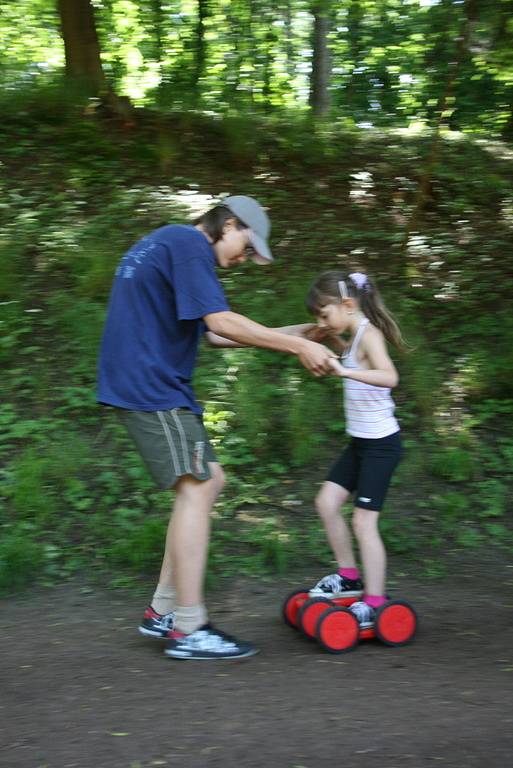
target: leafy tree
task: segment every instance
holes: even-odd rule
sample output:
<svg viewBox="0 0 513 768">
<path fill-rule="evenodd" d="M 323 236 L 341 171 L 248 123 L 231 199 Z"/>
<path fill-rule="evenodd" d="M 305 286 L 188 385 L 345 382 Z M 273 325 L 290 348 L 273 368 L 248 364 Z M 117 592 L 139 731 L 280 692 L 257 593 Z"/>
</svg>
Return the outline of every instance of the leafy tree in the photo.
<svg viewBox="0 0 513 768">
<path fill-rule="evenodd" d="M 80 81 L 88 93 L 108 94 L 110 89 L 143 105 L 204 108 L 221 112 L 248 108 L 272 111 L 290 107 L 304 112 L 309 106 L 315 115 L 331 115 L 377 126 L 405 126 L 418 121 L 435 127 L 444 98 L 444 123 L 456 130 L 491 130 L 507 139 L 513 135 L 513 0 L 277 0 L 165 0 L 19 0 L 15 3 L 0 0 L 0 19 L 2 80 L 5 84 L 38 83 L 65 72 L 68 80 Z"/>
</svg>

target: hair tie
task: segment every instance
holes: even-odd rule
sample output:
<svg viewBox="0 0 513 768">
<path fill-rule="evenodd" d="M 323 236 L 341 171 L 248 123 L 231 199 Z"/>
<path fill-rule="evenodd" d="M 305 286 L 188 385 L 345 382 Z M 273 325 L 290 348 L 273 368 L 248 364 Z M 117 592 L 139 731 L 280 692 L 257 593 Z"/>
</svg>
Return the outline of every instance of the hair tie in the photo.
<svg viewBox="0 0 513 768">
<path fill-rule="evenodd" d="M 349 277 L 353 283 L 354 283 L 358 290 L 362 290 L 368 286 L 368 279 L 367 275 L 361 272 L 350 273 Z"/>
</svg>

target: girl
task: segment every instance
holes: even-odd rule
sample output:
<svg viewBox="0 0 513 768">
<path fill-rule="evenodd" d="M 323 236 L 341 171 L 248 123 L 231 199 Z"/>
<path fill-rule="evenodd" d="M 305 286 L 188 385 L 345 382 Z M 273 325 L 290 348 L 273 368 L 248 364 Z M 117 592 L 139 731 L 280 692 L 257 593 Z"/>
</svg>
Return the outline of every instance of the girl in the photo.
<svg viewBox="0 0 513 768">
<path fill-rule="evenodd" d="M 386 553 L 378 528 L 378 520 L 392 475 L 401 457 L 401 443 L 399 426 L 394 414 L 395 407 L 389 391 L 399 383 L 397 371 L 387 352 L 386 341 L 404 350 L 401 333 L 385 307 L 373 282 L 362 272 L 347 274 L 337 271 L 322 273 L 310 288 L 307 298 L 308 309 L 317 317 L 319 332 L 334 338 L 343 351 L 340 362 L 333 360 L 332 365 L 335 374 L 343 378 L 346 430 L 351 439 L 349 445 L 332 467 L 316 498 L 316 507 L 324 525 L 329 542 L 339 567 L 337 573 L 326 576 L 309 592 L 311 597 L 363 596 L 362 600 L 355 603 L 350 607 L 362 627 L 372 625 L 376 609 L 387 600 L 385 596 Z M 365 587 L 365 593 L 353 551 L 350 531 L 340 512 L 342 506 L 353 492 L 356 498 L 352 518 L 352 528 L 359 547 Z M 339 336 L 349 332 L 349 342 L 344 342 Z"/>
</svg>

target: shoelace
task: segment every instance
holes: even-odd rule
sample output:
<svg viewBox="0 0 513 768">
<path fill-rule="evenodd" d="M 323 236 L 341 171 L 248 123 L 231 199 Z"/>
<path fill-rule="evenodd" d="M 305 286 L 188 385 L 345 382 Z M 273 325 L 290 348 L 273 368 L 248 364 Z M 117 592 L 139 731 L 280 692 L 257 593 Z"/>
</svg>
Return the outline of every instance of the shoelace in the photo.
<svg viewBox="0 0 513 768">
<path fill-rule="evenodd" d="M 167 630 L 168 629 L 172 628 L 172 627 L 174 623 L 174 613 L 170 613 L 163 615 L 160 619 L 160 624 L 162 628 Z"/>
<path fill-rule="evenodd" d="M 208 627 L 208 631 L 213 633 L 228 642 L 236 644 L 236 638 L 214 627 L 213 625 L 209 624 Z"/>
<path fill-rule="evenodd" d="M 221 632 L 213 634 L 204 630 L 197 630 L 197 631 L 183 638 L 183 642 L 197 648 L 211 650 L 225 649 L 228 648 L 233 649 L 237 647 L 236 641 L 229 639 Z"/>
<path fill-rule="evenodd" d="M 326 588 L 331 591 L 338 590 L 340 586 L 341 578 L 338 574 L 333 574 L 325 577 L 319 582 L 318 586 L 321 588 Z"/>
<path fill-rule="evenodd" d="M 352 604 L 350 609 L 357 618 L 359 622 L 363 622 L 372 621 L 374 616 L 374 611 L 372 607 L 362 602 Z"/>
</svg>

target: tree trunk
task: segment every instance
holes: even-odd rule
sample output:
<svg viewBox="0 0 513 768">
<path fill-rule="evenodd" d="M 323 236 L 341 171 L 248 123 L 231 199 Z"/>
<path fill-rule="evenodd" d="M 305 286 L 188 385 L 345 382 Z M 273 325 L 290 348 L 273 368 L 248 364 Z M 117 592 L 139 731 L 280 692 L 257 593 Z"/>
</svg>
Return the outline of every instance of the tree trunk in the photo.
<svg viewBox="0 0 513 768">
<path fill-rule="evenodd" d="M 502 69 L 511 66 L 511 52 L 513 49 L 513 27 L 510 21 L 513 16 L 513 0 L 503 0 L 502 4 L 497 6 L 498 16 L 495 30 L 491 40 L 490 49 L 493 54 L 489 57 L 489 61 Z M 509 115 L 501 133 L 503 139 L 510 142 L 513 138 L 513 86 L 511 85 L 505 90 L 505 100 L 509 108 Z"/>
<path fill-rule="evenodd" d="M 284 12 L 285 34 L 285 45 L 287 65 L 287 73 L 291 81 L 294 78 L 295 72 L 294 47 L 293 38 L 292 13 L 292 0 L 286 0 Z"/>
<path fill-rule="evenodd" d="M 463 6 L 460 33 L 456 39 L 454 52 L 450 62 L 444 89 L 439 99 L 437 107 L 434 128 L 434 136 L 424 169 L 419 184 L 416 201 L 405 232 L 401 246 L 401 254 L 406 254 L 411 236 L 416 230 L 426 204 L 430 197 L 430 192 L 432 185 L 432 178 L 439 159 L 442 131 L 447 121 L 446 110 L 455 87 L 456 77 L 468 48 L 471 25 L 475 8 L 475 0 L 466 0 Z"/>
<path fill-rule="evenodd" d="M 513 140 L 513 88 L 509 88 L 509 96 L 508 100 L 509 104 L 509 114 L 508 119 L 504 125 L 501 132 L 501 136 L 503 140 L 508 142 Z"/>
<path fill-rule="evenodd" d="M 313 55 L 309 103 L 315 116 L 321 117 L 327 114 L 330 107 L 329 86 L 331 71 L 331 64 L 328 46 L 328 35 L 330 30 L 329 3 L 325 0 L 315 1 L 312 11 L 314 17 L 313 40 Z"/>
<path fill-rule="evenodd" d="M 264 109 L 270 109 L 272 105 L 271 102 L 271 82 L 273 59 L 273 45 L 275 42 L 275 36 L 273 32 L 273 29 L 270 17 L 269 20 L 267 31 L 265 38 L 265 59 L 263 77 L 263 83 L 262 94 L 264 98 Z"/>
<path fill-rule="evenodd" d="M 345 107 L 350 113 L 354 113 L 360 106 L 360 100 L 358 96 L 358 85 L 359 79 L 354 71 L 359 67 L 361 59 L 362 40 L 363 32 L 362 25 L 365 12 L 365 9 L 359 0 L 350 0 L 347 11 L 347 39 L 349 47 L 352 69 L 345 93 Z"/>
<path fill-rule="evenodd" d="M 193 87 L 197 87 L 200 80 L 204 72 L 206 54 L 205 37 L 205 21 L 209 13 L 208 0 L 197 0 L 197 13 L 196 38 L 196 57 L 193 78 Z M 200 94 L 195 94 L 196 100 Z"/>
<path fill-rule="evenodd" d="M 154 23 L 156 57 L 160 66 L 162 63 L 163 55 L 162 29 L 164 16 L 163 12 L 161 0 L 152 0 L 152 7 Z"/>
<path fill-rule="evenodd" d="M 99 43 L 96 28 L 93 9 L 90 0 L 58 0 L 58 8 L 61 24 L 61 30 L 65 48 L 66 72 L 67 76 L 77 82 L 84 90 L 92 95 L 98 95 L 106 89 L 105 79 L 101 64 Z"/>
</svg>

